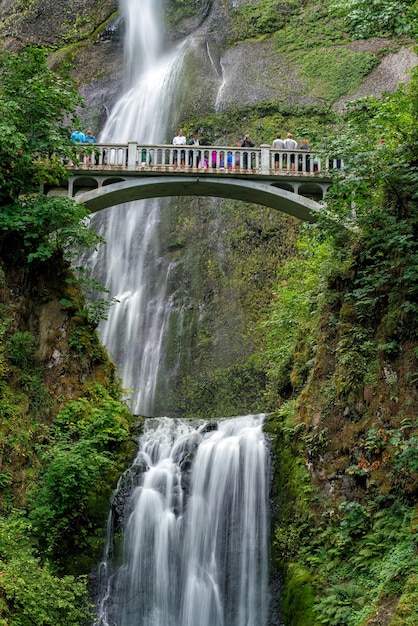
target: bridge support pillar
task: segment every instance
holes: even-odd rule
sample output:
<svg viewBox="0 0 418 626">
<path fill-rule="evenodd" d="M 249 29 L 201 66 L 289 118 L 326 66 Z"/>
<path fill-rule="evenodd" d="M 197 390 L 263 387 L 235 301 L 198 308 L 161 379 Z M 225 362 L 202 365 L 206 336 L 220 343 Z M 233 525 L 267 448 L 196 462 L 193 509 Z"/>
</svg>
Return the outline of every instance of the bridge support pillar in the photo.
<svg viewBox="0 0 418 626">
<path fill-rule="evenodd" d="M 267 144 L 262 144 L 260 145 L 261 153 L 261 174 L 269 174 L 270 172 L 270 146 Z"/>
<path fill-rule="evenodd" d="M 133 141 L 129 141 L 128 144 L 128 164 L 127 162 L 128 169 L 135 169 L 136 165 L 137 148 L 138 144 L 138 143 Z"/>
</svg>

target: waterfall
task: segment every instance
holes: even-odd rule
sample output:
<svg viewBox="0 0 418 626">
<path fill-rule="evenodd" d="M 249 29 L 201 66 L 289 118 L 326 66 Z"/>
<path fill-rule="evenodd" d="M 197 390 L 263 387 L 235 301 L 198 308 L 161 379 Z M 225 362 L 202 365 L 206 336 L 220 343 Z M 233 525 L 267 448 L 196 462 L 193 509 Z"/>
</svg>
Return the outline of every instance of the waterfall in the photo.
<svg viewBox="0 0 418 626">
<path fill-rule="evenodd" d="M 114 494 L 108 524 L 105 556 L 99 568 L 96 626 L 267 626 L 268 600 L 268 456 L 263 431 L 263 415 L 200 423 L 170 418 L 148 418 L 138 445 L 138 453 L 132 465 L 121 478 Z M 176 293 L 169 294 L 167 287 L 174 266 L 164 258 L 160 234 L 161 214 L 165 205 L 160 201 L 141 201 L 112 208 L 93 217 L 92 224 L 107 241 L 107 245 L 90 259 L 91 274 L 119 301 L 110 311 L 109 318 L 99 328 L 102 339 L 117 364 L 125 386 L 135 390 L 133 412 L 155 416 L 157 388 L 164 385 L 164 342 L 171 317 L 176 317 L 178 344 L 182 341 L 184 318 Z M 175 103 L 183 57 L 192 40 L 186 39 L 170 51 L 163 51 L 162 3 L 158 0 L 122 0 L 126 23 L 126 59 L 130 70 L 126 90 L 116 104 L 99 138 L 103 142 L 124 142 L 136 140 L 146 143 L 163 143 L 176 126 Z"/>
<path fill-rule="evenodd" d="M 130 203 L 104 211 L 92 218 L 92 225 L 108 243 L 89 258 L 88 264 L 93 277 L 101 283 L 118 303 L 109 310 L 108 320 L 101 323 L 99 330 L 102 340 L 119 369 L 124 386 L 132 390 L 133 412 L 148 415 L 155 414 L 155 399 L 157 383 L 164 392 L 163 364 L 165 331 L 172 312 L 173 298 L 167 298 L 167 285 L 173 266 L 167 263 L 161 250 L 159 231 L 162 208 L 168 204 L 168 200 L 151 200 Z M 100 141 L 117 143 L 137 140 L 146 143 L 160 143 L 167 141 L 166 134 L 171 131 L 174 137 L 177 119 L 171 102 L 175 96 L 185 51 L 190 44 L 187 39 L 169 52 L 162 53 L 163 28 L 161 2 L 157 0 L 122 0 L 126 23 L 125 44 L 127 62 L 129 68 L 127 89 L 115 106 L 99 137 Z"/>
<path fill-rule="evenodd" d="M 267 622 L 268 602 L 267 583 L 268 513 L 268 454 L 262 430 L 263 415 L 222 420 L 216 425 L 163 418 L 147 421 L 146 429 L 139 442 L 138 453 L 131 467 L 122 477 L 115 492 L 109 524 L 107 555 L 113 554 L 112 534 L 116 530 L 124 536 L 122 564 L 115 568 L 110 559 L 102 565 L 106 580 L 95 626 L 265 626 Z"/>
</svg>

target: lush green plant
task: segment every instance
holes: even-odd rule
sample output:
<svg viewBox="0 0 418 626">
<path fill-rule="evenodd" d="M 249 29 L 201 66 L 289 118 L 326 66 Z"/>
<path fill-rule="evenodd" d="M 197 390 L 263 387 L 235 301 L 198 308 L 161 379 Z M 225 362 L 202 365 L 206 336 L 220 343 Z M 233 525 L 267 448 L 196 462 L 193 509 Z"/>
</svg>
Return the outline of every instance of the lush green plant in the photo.
<svg viewBox="0 0 418 626">
<path fill-rule="evenodd" d="M 49 259 L 58 252 L 62 253 L 71 258 L 82 248 L 94 248 L 104 240 L 91 229 L 85 221 L 89 214 L 85 206 L 81 205 L 70 199 L 32 195 L 21 199 L 5 206 L 0 214 L 0 243 L 13 245 L 13 255 L 19 255 L 31 262 L 35 260 L 44 261 Z"/>
<path fill-rule="evenodd" d="M 26 331 L 24 332 L 17 332 L 12 335 L 8 341 L 7 344 L 8 351 L 10 356 L 9 357 L 12 362 L 20 367 L 24 368 L 33 363 L 35 346 L 35 338 L 30 332 Z"/>
<path fill-rule="evenodd" d="M 274 40 L 277 51 L 283 54 L 287 54 L 293 51 L 305 51 L 308 49 L 312 50 L 319 47 L 322 49 L 327 46 L 334 46 L 345 43 L 350 40 L 343 19 L 336 15 L 331 15 L 329 11 L 329 2 L 324 0 L 319 7 L 317 2 L 311 2 L 304 2 L 303 9 L 291 16 L 286 25 L 274 35 Z"/>
<path fill-rule="evenodd" d="M 76 122 L 75 110 L 82 102 L 73 81 L 68 74 L 55 72 L 47 66 L 47 51 L 41 48 L 29 47 L 17 53 L 3 51 L 0 55 L 0 108 L 2 115 L 0 126 L 2 138 L 0 150 L 0 247 L 4 250 L 13 249 L 14 260 L 22 257 L 29 261 L 50 259 L 57 250 L 71 257 L 76 254 L 78 247 L 94 247 L 103 240 L 87 227 L 85 220 L 90 212 L 70 199 L 38 196 L 39 184 L 57 184 L 68 176 L 62 161 L 72 153 L 70 134 Z"/>
<path fill-rule="evenodd" d="M 275 291 L 275 298 L 267 321 L 262 325 L 265 331 L 266 353 L 268 360 L 268 374 L 271 392 L 276 394 L 278 389 L 286 385 L 286 381 L 290 375 L 293 364 L 293 352 L 302 333 L 305 339 L 312 330 L 316 320 L 315 313 L 319 311 L 318 307 L 325 284 L 325 277 L 332 264 L 331 249 L 327 242 L 321 242 L 314 231 L 306 231 L 297 244 L 299 254 L 299 258 L 285 262 L 278 272 L 277 283 Z M 314 360 L 314 353 L 309 357 Z"/>
<path fill-rule="evenodd" d="M 89 500 L 99 487 L 103 488 L 101 481 L 112 468 L 111 462 L 107 455 L 90 447 L 89 442 L 83 441 L 71 445 L 63 443 L 57 444 L 50 449 L 54 457 L 47 469 L 40 486 L 35 503 L 32 508 L 31 517 L 39 537 L 41 546 L 48 556 L 57 559 L 62 559 L 70 555 L 75 546 L 79 549 L 86 546 L 85 537 L 91 529 L 91 524 L 88 520 L 88 508 Z"/>
<path fill-rule="evenodd" d="M 335 46 L 325 50 L 321 48 L 302 53 L 299 51 L 291 56 L 293 63 L 300 65 L 304 76 L 308 83 L 311 95 L 321 98 L 330 105 L 343 95 L 354 91 L 362 81 L 380 61 L 377 56 L 369 52 L 354 52 L 342 46 Z"/>
<path fill-rule="evenodd" d="M 405 368 L 412 373 L 416 368 L 413 346 L 416 342 L 418 277 L 416 267 L 417 199 L 417 81 L 415 75 L 409 85 L 379 99 L 367 98 L 352 105 L 344 123 L 324 143 L 324 150 L 343 157 L 348 167 L 335 173 L 335 184 L 327 197 L 327 210 L 350 226 L 344 242 L 339 229 L 327 219 L 320 224 L 322 236 L 332 251 L 329 235 L 335 238 L 334 256 L 352 246 L 348 262 L 333 272 L 324 272 L 325 266 L 318 265 L 317 285 L 324 284 L 322 299 L 306 288 L 301 271 L 293 271 L 308 297 L 305 305 L 291 276 L 285 276 L 278 301 L 271 318 L 282 332 L 272 332 L 269 341 L 272 359 L 271 371 L 300 385 L 286 390 L 300 414 L 280 425 L 280 415 L 274 417 L 276 438 L 283 437 L 277 451 L 279 470 L 288 476 L 305 462 L 311 469 L 311 478 L 318 490 L 309 492 L 304 484 L 295 490 L 293 481 L 280 478 L 277 482 L 278 518 L 274 541 L 285 576 L 288 563 L 304 566 L 315 598 L 307 597 L 296 624 L 309 624 L 314 607 L 314 623 L 338 626 L 358 626 L 371 623 L 384 606 L 390 605 L 394 623 L 412 623 L 417 612 L 409 581 L 417 580 L 416 525 L 412 523 L 416 501 L 417 469 L 417 437 L 415 419 L 406 419 L 399 428 L 390 425 L 398 410 L 389 409 L 384 418 L 376 408 L 374 394 L 364 394 L 366 384 L 371 385 L 396 406 L 398 387 L 408 385 L 408 375 L 400 381 L 400 356 L 404 348 L 411 356 Z M 335 492 L 328 499 L 319 474 L 331 465 L 336 477 Z M 347 470 L 354 489 L 338 479 L 338 466 L 344 470 L 350 457 L 357 462 Z M 348 445 L 331 432 L 334 421 L 350 432 Z M 310 447 L 327 426 L 322 443 L 325 448 L 312 459 Z M 292 319 L 302 319 L 303 336 L 298 339 L 292 328 Z M 295 363 L 306 362 L 308 374 L 295 378 Z M 291 593 L 286 597 L 286 618 L 292 619 L 293 601 Z M 323 363 L 325 349 L 315 361 L 315 343 L 326 349 L 329 362 Z M 297 294 L 288 304 L 281 291 Z M 397 618 L 395 600 L 403 607 Z M 305 508 L 311 512 L 311 518 L 300 514 Z M 295 315 L 285 315 L 294 304 Z M 287 364 L 280 372 L 277 364 Z M 347 446 L 344 453 L 336 448 Z M 347 492 L 354 496 L 346 501 Z M 299 428 L 302 419 L 306 429 Z"/>
<path fill-rule="evenodd" d="M 391 35 L 406 35 L 414 37 L 418 36 L 418 12 L 415 0 L 375 0 L 371 3 L 366 0 L 334 0 L 331 10 L 343 17 L 356 38 L 367 38 L 372 36 Z"/>
<path fill-rule="evenodd" d="M 56 433 L 54 445 L 50 443 L 44 452 L 46 468 L 41 480 L 34 494 L 31 515 L 41 545 L 48 555 L 58 560 L 64 559 L 75 549 L 86 549 L 89 533 L 94 536 L 94 524 L 98 522 L 97 514 L 102 524 L 105 511 L 98 506 L 95 500 L 100 499 L 100 505 L 104 507 L 112 484 L 115 480 L 119 470 L 116 459 L 112 455 L 128 438 L 132 417 L 126 405 L 112 398 L 108 391 L 98 384 L 92 384 L 86 391 L 86 395 L 76 400 L 68 402 L 58 414 L 54 422 Z"/>
<path fill-rule="evenodd" d="M 17 52 L 1 52 L 0 57 L 1 82 L 0 87 L 0 109 L 2 114 L 0 125 L 2 140 L 0 148 L 0 206 L 14 204 L 22 193 L 35 189 L 40 182 L 56 182 L 62 177 L 66 177 L 65 169 L 57 157 L 70 155 L 70 135 L 76 121 L 75 110 L 81 103 L 81 99 L 69 74 L 59 74 L 50 69 L 47 64 L 47 51 L 41 48 L 29 47 Z"/>
<path fill-rule="evenodd" d="M 93 327 L 97 327 L 100 322 L 108 318 L 109 309 L 118 301 L 116 298 L 108 299 L 99 296 L 98 294 L 109 293 L 107 289 L 96 281 L 88 276 L 86 270 L 81 267 L 75 267 L 76 277 L 67 279 L 68 285 L 75 285 L 79 287 L 85 297 L 81 299 L 77 297 L 71 300 L 64 298 L 59 301 L 63 306 L 74 309 L 77 315 L 86 318 Z"/>
<path fill-rule="evenodd" d="M 233 22 L 233 40 L 238 41 L 272 33 L 283 27 L 291 16 L 299 11 L 302 3 L 301 0 L 285 0 L 279 4 L 276 0 L 261 0 L 261 2 L 245 4 L 237 8 L 232 10 L 231 15 Z"/>
<path fill-rule="evenodd" d="M 42 564 L 30 542 L 31 525 L 21 512 L 16 512 L 5 519 L 0 517 L 0 624 L 6 626 L 78 626 L 91 615 L 87 597 L 86 580 L 75 580 L 72 576 L 58 577 L 48 564 Z"/>
</svg>

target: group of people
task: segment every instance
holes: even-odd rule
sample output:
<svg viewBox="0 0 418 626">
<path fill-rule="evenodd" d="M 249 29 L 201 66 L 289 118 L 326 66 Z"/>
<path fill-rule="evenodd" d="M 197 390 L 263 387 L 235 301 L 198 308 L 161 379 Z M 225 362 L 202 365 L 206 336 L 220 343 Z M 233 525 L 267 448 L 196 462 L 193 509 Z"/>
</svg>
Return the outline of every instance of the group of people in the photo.
<svg viewBox="0 0 418 626">
<path fill-rule="evenodd" d="M 71 142 L 74 143 L 78 144 L 83 143 L 96 143 L 96 137 L 95 137 L 90 129 L 84 134 L 81 130 L 77 129 L 71 135 Z"/>
<path fill-rule="evenodd" d="M 298 146 L 291 133 L 287 133 L 286 139 L 283 140 L 279 132 L 272 144 L 272 148 L 276 150 L 289 150 L 287 151 L 304 150 L 309 151 L 310 149 L 309 143 L 307 139 L 303 139 L 300 146 Z M 280 158 L 280 154 L 278 151 L 274 156 L 274 166 L 276 170 L 279 168 Z M 295 171 L 295 154 L 290 154 L 290 169 Z M 309 171 L 310 167 L 310 161 L 308 157 L 306 160 L 306 170 Z M 302 156 L 298 155 L 298 164 L 302 165 Z"/>
<path fill-rule="evenodd" d="M 286 139 L 283 140 L 280 133 L 278 133 L 272 144 L 272 148 L 279 151 L 282 150 L 287 151 L 304 150 L 309 151 L 310 147 L 307 139 L 303 139 L 299 147 L 291 133 L 287 133 Z M 182 128 L 180 128 L 177 135 L 172 139 L 172 144 L 176 146 L 194 146 L 205 145 L 201 140 L 198 131 L 194 131 L 191 138 L 188 142 Z M 71 134 L 71 142 L 75 144 L 91 144 L 96 143 L 96 138 L 90 129 L 83 133 L 79 128 Z M 219 167 L 225 167 L 223 160 L 223 152 L 218 156 L 218 151 L 212 151 L 211 158 L 211 167 L 217 167 L 219 157 Z M 245 134 L 242 140 L 236 142 L 237 147 L 252 148 L 255 144 L 249 134 Z M 185 150 L 174 150 L 174 166 L 177 166 L 180 152 L 180 164 L 184 167 L 185 161 Z M 204 162 L 202 162 L 202 154 L 198 151 L 198 167 L 209 167 L 209 160 L 207 156 L 204 157 Z M 288 169 L 295 170 L 296 164 L 295 154 L 291 154 L 287 165 Z M 279 170 L 280 158 L 280 152 L 274 153 L 274 168 Z M 247 170 L 248 164 L 248 155 L 244 152 L 242 167 Z M 228 161 L 227 166 L 232 168 L 233 162 L 232 153 L 227 156 Z M 193 166 L 193 152 L 189 153 L 189 166 Z M 306 170 L 309 171 L 310 167 L 310 160 L 308 156 L 306 162 Z M 298 156 L 299 166 L 302 161 L 301 155 Z M 241 162 L 237 161 L 234 165 L 239 166 Z M 236 159 L 240 158 L 238 153 Z"/>
<path fill-rule="evenodd" d="M 92 144 L 96 143 L 96 138 L 93 134 L 91 130 L 87 130 L 85 134 L 79 129 L 76 129 L 71 135 L 70 139 L 72 143 L 77 144 Z M 88 150 L 89 154 L 85 155 L 87 160 L 87 165 L 92 165 L 92 159 L 91 150 Z M 84 153 L 80 152 L 76 158 L 83 158 L 83 154 Z"/>
<path fill-rule="evenodd" d="M 310 147 L 307 139 L 303 139 L 299 147 L 291 133 L 287 133 L 286 139 L 283 140 L 279 132 L 272 144 L 273 150 L 282 150 L 287 151 L 304 150 L 309 151 Z M 196 130 L 188 143 L 182 127 L 180 128 L 177 135 L 173 139 L 172 143 L 177 146 L 186 145 L 193 146 L 204 145 L 199 138 L 199 134 Z M 247 148 L 255 147 L 255 143 L 251 138 L 249 134 L 245 134 L 242 140 L 236 143 L 237 147 L 242 147 Z M 295 171 L 296 165 L 296 158 L 294 154 L 290 154 L 288 168 Z M 280 152 L 274 154 L 274 166 L 276 170 L 279 168 L 280 160 Z M 212 167 L 216 167 L 217 163 L 218 155 L 217 151 L 213 151 L 211 157 L 212 163 Z M 185 159 L 185 151 L 180 149 L 180 163 L 184 167 Z M 248 155 L 244 152 L 243 159 L 243 166 L 246 170 L 248 166 Z M 174 165 L 177 166 L 178 158 L 178 151 L 174 150 Z M 306 159 L 306 170 L 310 171 L 310 160 L 308 156 Z M 228 167 L 232 167 L 232 154 L 228 155 Z M 300 154 L 298 160 L 298 169 L 301 169 L 302 157 Z M 190 152 L 189 159 L 189 165 L 192 166 L 193 156 Z M 219 166 L 224 168 L 225 164 L 220 156 Z M 198 156 L 199 166 L 201 166 L 201 154 L 199 151 Z M 208 167 L 208 162 L 202 165 Z"/>
</svg>

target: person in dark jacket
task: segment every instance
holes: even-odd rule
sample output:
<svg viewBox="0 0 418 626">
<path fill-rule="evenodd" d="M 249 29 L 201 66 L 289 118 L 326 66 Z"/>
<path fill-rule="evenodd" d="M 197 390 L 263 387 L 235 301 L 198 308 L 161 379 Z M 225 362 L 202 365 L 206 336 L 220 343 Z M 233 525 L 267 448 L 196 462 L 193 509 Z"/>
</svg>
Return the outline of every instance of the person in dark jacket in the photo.
<svg viewBox="0 0 418 626">
<path fill-rule="evenodd" d="M 249 134 L 245 134 L 243 139 L 241 143 L 241 147 L 244 148 L 250 148 L 255 146 L 255 144 L 252 140 Z M 243 165 L 244 169 L 248 169 L 248 153 L 244 153 L 243 156 Z M 251 156 L 250 158 L 250 166 L 251 164 Z"/>
</svg>

